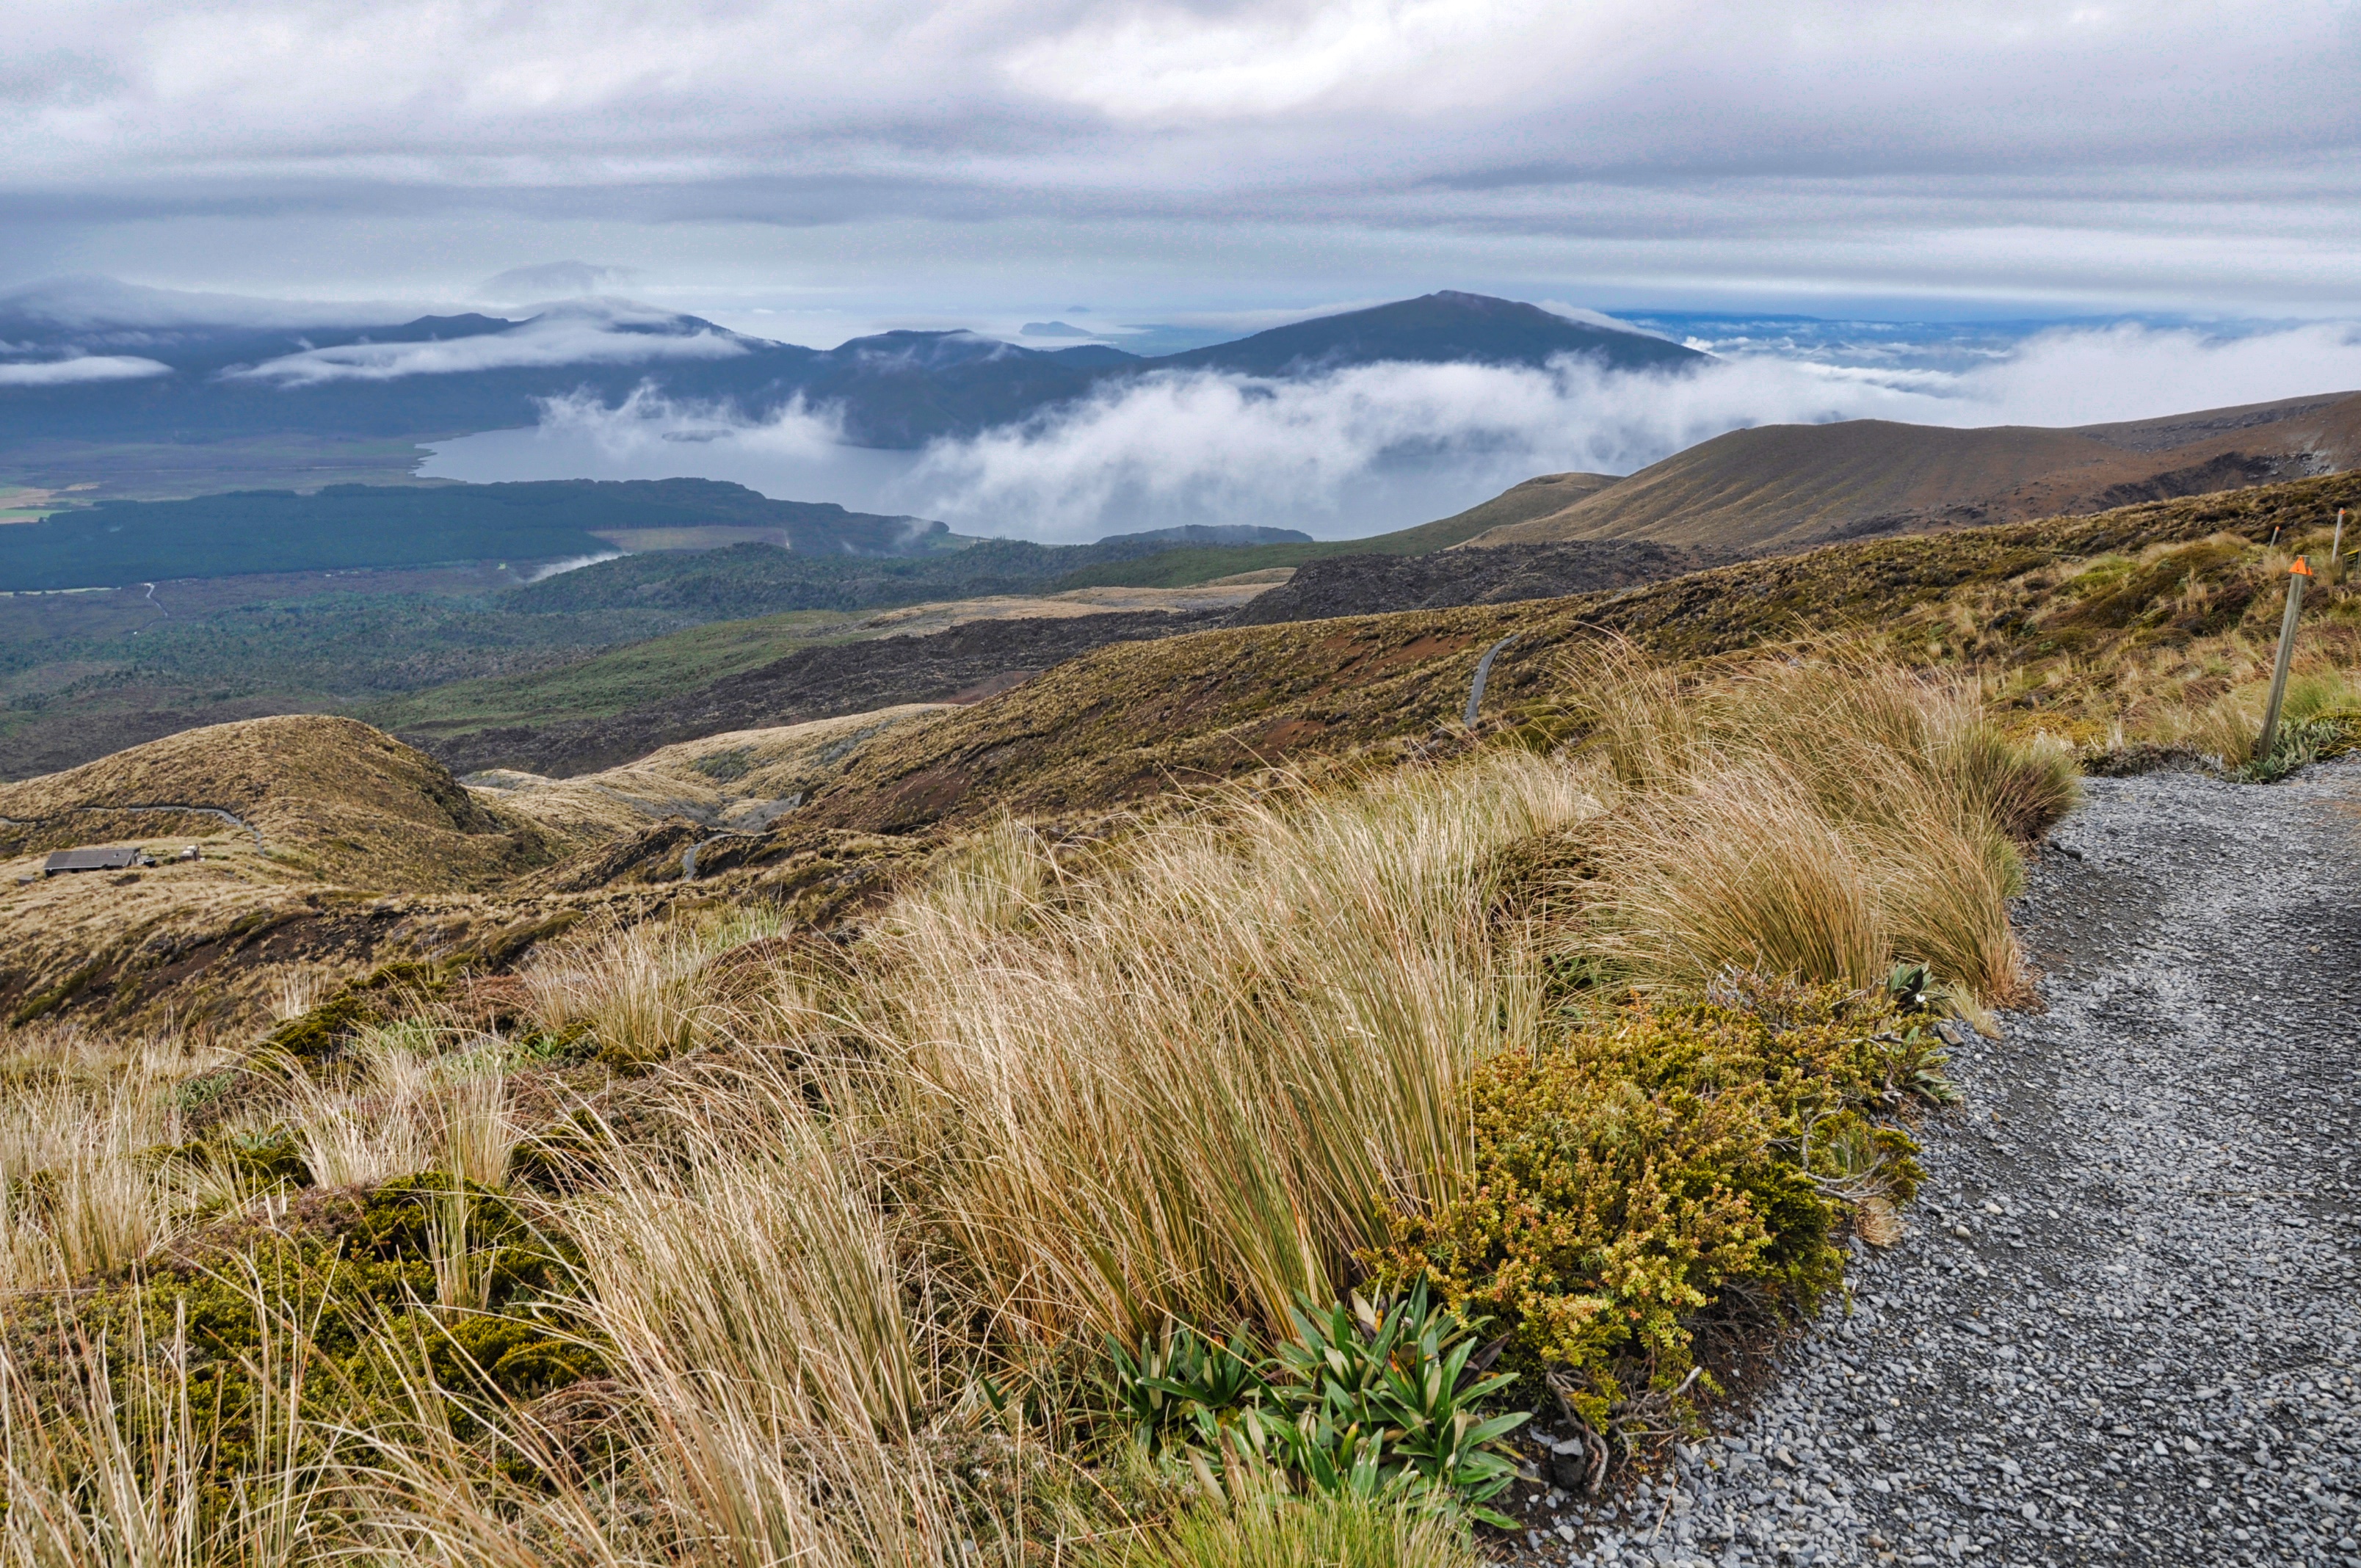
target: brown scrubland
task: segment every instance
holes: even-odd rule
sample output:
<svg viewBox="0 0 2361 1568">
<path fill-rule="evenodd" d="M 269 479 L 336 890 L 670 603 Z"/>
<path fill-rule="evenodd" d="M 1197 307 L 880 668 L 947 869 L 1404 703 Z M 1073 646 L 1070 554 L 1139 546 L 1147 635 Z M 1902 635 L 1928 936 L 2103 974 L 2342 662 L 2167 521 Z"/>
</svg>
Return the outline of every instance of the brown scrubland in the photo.
<svg viewBox="0 0 2361 1568">
<path fill-rule="evenodd" d="M 1891 1238 L 1917 1181 L 1911 1129 L 1947 1102 L 1945 1047 L 2034 996 L 2008 918 L 2026 859 L 2092 769 L 2204 766 L 2261 782 L 2356 740 L 2355 598 L 2324 577 L 2312 600 L 2282 744 L 2257 757 L 2253 736 L 2288 565 L 2361 483 L 2334 478 L 2071 518 L 1840 546 L 1572 600 L 1218 631 L 1102 650 L 981 704 L 688 742 L 609 774 L 470 789 L 366 726 L 319 718 L 224 726 L 0 791 L 19 874 L 82 831 L 203 848 L 199 861 L 13 887 L 0 1110 L 0 1553 L 12 1563 L 1472 1563 L 1521 1493 L 1521 1416 L 1577 1436 L 1595 1484 L 1613 1486 L 1743 1388 L 1781 1332 L 1841 1284 L 1847 1246 Z M 1473 731 L 1457 723 L 1475 656 L 1510 634 Z"/>
</svg>

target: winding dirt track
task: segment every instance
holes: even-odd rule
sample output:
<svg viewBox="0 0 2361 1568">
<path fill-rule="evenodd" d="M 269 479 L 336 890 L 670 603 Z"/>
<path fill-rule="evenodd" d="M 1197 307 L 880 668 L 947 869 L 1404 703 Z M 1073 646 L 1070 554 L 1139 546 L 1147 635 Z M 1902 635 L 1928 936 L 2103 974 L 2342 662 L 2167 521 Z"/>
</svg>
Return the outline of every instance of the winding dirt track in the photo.
<svg viewBox="0 0 2361 1568">
<path fill-rule="evenodd" d="M 1901 1245 L 1855 1261 L 1850 1316 L 1839 1302 L 1792 1349 L 1770 1390 L 1735 1430 L 1683 1454 L 1663 1486 L 1528 1537 L 1524 1562 L 2290 1564 L 2361 1566 L 2361 1308 L 2355 1258 L 2361 1057 L 2361 758 L 2259 788 L 2182 773 L 2089 782 L 2089 803 L 2054 833 L 2018 918 L 2043 980 L 2046 1011 L 2004 1018 L 2004 1038 L 1958 1051 L 1952 1072 L 1967 1101 L 1927 1129 L 1930 1179 Z"/>
</svg>

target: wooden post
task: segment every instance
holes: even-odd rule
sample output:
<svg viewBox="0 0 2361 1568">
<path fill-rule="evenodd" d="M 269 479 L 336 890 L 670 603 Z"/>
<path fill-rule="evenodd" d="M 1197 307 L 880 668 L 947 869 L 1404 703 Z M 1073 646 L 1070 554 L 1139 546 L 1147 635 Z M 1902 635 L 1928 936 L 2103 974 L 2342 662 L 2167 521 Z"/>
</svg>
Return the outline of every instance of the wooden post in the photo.
<svg viewBox="0 0 2361 1568">
<path fill-rule="evenodd" d="M 2337 513 L 2332 544 L 2330 582 L 2340 584 L 2344 581 L 2345 571 L 2341 551 L 2341 540 L 2347 509 L 2340 508 Z"/>
<path fill-rule="evenodd" d="M 2304 558 L 2300 555 L 2290 569 L 2286 604 L 2271 685 L 2255 761 L 2266 762 L 2271 754 L 2280 715 L 2305 583 L 2312 575 Z"/>
</svg>

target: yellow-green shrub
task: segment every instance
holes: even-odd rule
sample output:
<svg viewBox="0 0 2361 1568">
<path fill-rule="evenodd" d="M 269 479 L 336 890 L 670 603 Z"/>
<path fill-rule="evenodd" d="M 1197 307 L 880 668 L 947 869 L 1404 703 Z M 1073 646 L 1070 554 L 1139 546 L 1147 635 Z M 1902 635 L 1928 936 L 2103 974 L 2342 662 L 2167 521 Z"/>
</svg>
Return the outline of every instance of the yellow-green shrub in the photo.
<svg viewBox="0 0 2361 1568">
<path fill-rule="evenodd" d="M 1452 1306 L 1499 1321 L 1527 1371 L 1563 1369 L 1591 1403 L 1595 1426 L 1635 1379 L 1661 1388 L 1677 1384 L 1691 1365 L 1692 1321 L 1734 1282 L 1801 1307 L 1839 1278 L 1841 1259 L 1832 1239 L 1844 1195 L 1907 1199 L 1918 1175 L 1907 1135 L 1872 1117 L 1894 1106 L 1935 1055 L 1929 1036 L 1914 1030 L 1882 996 L 1726 979 L 1717 989 L 1728 1004 L 1646 1005 L 1538 1048 L 1500 1051 L 1473 1072 L 1470 1173 L 1460 1195 L 1425 1212 L 1389 1210 L 1387 1244 L 1363 1257 L 1385 1286 L 1424 1276 Z"/>
</svg>

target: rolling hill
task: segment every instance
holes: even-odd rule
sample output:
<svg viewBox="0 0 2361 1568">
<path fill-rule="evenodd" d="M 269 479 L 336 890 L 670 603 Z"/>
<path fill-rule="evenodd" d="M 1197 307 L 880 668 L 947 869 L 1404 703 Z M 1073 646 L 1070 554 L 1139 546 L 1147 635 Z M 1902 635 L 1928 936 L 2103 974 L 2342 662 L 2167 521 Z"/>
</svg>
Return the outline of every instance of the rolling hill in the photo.
<svg viewBox="0 0 2361 1568">
<path fill-rule="evenodd" d="M 307 876 L 421 890 L 482 887 L 551 860 L 557 851 L 540 833 L 493 815 L 434 760 L 381 732 L 349 718 L 303 714 L 187 730 L 72 769 L 0 787 L 0 857 L 21 857 L 56 849 L 105 841 L 214 840 Z"/>
<path fill-rule="evenodd" d="M 1834 539 L 2092 512 L 2151 499 L 2195 495 L 2342 470 L 2361 460 L 2361 394 L 2330 394 L 2136 422 L 2074 428 L 2006 427 L 1956 429 L 1875 421 L 1766 426 L 1732 432 L 1693 446 L 1550 514 L 1503 524 L 1470 540 L 1476 545 L 1580 539 L 1641 539 L 1741 550 L 1790 550 Z"/>
<path fill-rule="evenodd" d="M 1056 585 L 1062 589 L 1114 586 L 1180 587 L 1241 573 L 1290 567 L 1328 557 L 1356 554 L 1418 555 L 1445 549 L 1503 525 L 1554 513 L 1619 480 L 1614 476 L 1580 472 L 1538 476 L 1459 513 L 1413 527 L 1362 538 L 1299 543 L 1272 543 L 1235 549 L 1178 549 L 1157 555 L 1083 566 L 1067 573 Z"/>
</svg>

